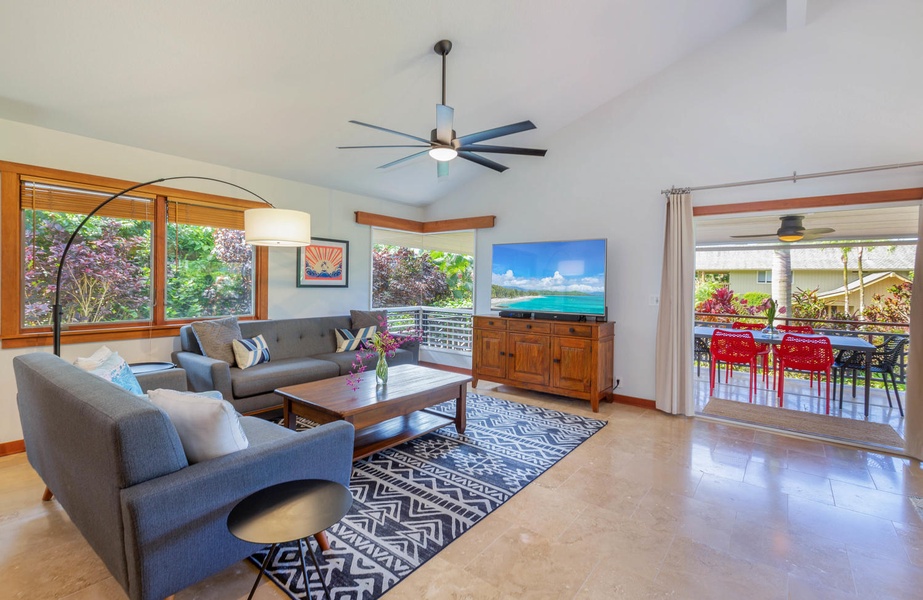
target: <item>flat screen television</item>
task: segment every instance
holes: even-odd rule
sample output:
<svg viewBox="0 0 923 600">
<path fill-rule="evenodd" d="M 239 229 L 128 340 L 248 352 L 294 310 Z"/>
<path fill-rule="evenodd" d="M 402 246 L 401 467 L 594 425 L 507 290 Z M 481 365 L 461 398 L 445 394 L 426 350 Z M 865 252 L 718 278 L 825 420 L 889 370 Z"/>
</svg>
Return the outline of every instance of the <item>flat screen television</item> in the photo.
<svg viewBox="0 0 923 600">
<path fill-rule="evenodd" d="M 494 244 L 492 256 L 491 310 L 536 313 L 540 316 L 564 315 L 606 318 L 606 239 Z"/>
</svg>

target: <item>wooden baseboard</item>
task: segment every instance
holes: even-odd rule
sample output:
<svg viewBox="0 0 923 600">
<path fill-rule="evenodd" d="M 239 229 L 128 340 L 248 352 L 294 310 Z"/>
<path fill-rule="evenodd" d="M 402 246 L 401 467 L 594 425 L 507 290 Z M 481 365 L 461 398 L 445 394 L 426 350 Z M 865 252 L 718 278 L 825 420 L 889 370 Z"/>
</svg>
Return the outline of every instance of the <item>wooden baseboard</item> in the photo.
<svg viewBox="0 0 923 600">
<path fill-rule="evenodd" d="M 441 370 L 469 376 L 471 375 L 471 370 L 459 367 L 451 366 L 428 362 L 422 361 L 418 363 L 420 367 L 421 366 Z"/>
<path fill-rule="evenodd" d="M 24 440 L 16 440 L 10 442 L 0 443 L 0 456 L 10 455 L 25 452 L 25 447 Z"/>
<path fill-rule="evenodd" d="M 611 396 L 611 401 L 614 402 L 649 409 L 656 409 L 656 403 L 654 400 L 650 400 L 613 393 Z"/>
</svg>

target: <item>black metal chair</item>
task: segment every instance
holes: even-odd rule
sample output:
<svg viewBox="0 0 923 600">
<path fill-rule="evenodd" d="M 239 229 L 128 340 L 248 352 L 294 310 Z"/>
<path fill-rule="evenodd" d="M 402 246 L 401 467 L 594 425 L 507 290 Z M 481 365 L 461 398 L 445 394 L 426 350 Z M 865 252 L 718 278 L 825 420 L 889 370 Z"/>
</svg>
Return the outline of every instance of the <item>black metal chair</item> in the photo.
<svg viewBox="0 0 923 600">
<path fill-rule="evenodd" d="M 876 350 L 871 357 L 871 373 L 880 375 L 888 399 L 889 407 L 893 407 L 888 386 L 888 377 L 890 377 L 901 417 L 904 414 L 895 376 L 894 371 L 898 366 L 908 340 L 906 337 L 890 336 L 881 344 L 876 346 Z M 836 382 L 836 374 L 839 373 L 839 388 L 840 398 L 839 405 L 842 410 L 846 370 L 852 371 L 852 390 L 853 398 L 856 398 L 856 382 L 857 374 L 865 371 L 865 353 L 856 351 L 840 351 L 833 364 L 834 378 Z"/>
<path fill-rule="evenodd" d="M 701 364 L 703 360 L 707 363 L 711 359 L 709 339 L 705 338 L 695 337 L 694 355 L 697 371 L 697 377 L 701 376 L 700 375 Z"/>
</svg>

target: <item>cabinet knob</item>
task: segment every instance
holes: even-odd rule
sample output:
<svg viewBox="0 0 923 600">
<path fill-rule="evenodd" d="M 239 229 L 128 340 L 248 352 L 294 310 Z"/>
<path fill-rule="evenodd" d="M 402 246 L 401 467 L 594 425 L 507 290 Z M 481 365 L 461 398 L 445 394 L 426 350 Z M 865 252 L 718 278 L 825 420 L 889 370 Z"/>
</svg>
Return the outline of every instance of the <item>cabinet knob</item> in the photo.
<svg viewBox="0 0 923 600">
<path fill-rule="evenodd" d="M 500 354 L 500 356 L 505 356 L 506 354 L 506 353 L 502 351 L 498 354 Z"/>
<path fill-rule="evenodd" d="M 509 357 L 513 357 L 514 355 L 513 353 L 509 353 L 508 355 Z"/>
<path fill-rule="evenodd" d="M 492 321 L 488 321 L 488 324 L 492 326 L 494 325 L 494 322 Z"/>
<path fill-rule="evenodd" d="M 553 359 L 553 362 L 556 363 L 561 363 L 561 359 L 555 358 L 557 359 Z"/>
<path fill-rule="evenodd" d="M 532 325 L 530 324 L 525 327 L 528 329 L 532 329 Z"/>
<path fill-rule="evenodd" d="M 573 334 L 574 332 L 575 334 L 575 328 L 571 327 L 570 329 L 569 327 L 569 333 Z"/>
</svg>

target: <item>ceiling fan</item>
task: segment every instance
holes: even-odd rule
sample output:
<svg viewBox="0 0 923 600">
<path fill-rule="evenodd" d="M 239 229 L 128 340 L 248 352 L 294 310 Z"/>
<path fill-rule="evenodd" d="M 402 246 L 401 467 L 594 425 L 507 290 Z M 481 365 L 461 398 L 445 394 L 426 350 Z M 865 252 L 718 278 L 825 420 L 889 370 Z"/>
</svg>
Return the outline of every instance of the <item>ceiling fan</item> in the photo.
<svg viewBox="0 0 923 600">
<path fill-rule="evenodd" d="M 345 146 L 338 149 L 383 148 L 425 148 L 420 151 L 380 166 L 383 169 L 408 161 L 427 153 L 437 161 L 437 177 L 447 176 L 449 172 L 449 161 L 458 157 L 499 172 L 507 170 L 506 166 L 474 153 L 492 153 L 534 156 L 544 156 L 547 151 L 543 149 L 537 149 L 490 145 L 481 145 L 477 143 L 537 128 L 534 124 L 528 120 L 458 137 L 453 127 L 454 109 L 446 104 L 446 57 L 452 48 L 452 43 L 448 40 L 440 40 L 434 47 L 434 51 L 442 57 L 442 103 L 436 105 L 436 128 L 432 130 L 429 140 L 413 135 L 354 120 L 348 122 L 408 138 L 422 143 L 410 145 Z"/>
<path fill-rule="evenodd" d="M 836 230 L 829 228 L 818 228 L 806 229 L 803 225 L 804 215 L 790 215 L 780 217 L 781 225 L 776 232 L 772 233 L 749 235 L 740 235 L 730 236 L 733 238 L 755 238 L 776 237 L 781 241 L 786 242 L 805 241 L 815 239 L 825 234 L 832 233 Z"/>
</svg>

